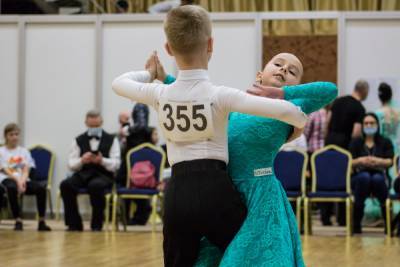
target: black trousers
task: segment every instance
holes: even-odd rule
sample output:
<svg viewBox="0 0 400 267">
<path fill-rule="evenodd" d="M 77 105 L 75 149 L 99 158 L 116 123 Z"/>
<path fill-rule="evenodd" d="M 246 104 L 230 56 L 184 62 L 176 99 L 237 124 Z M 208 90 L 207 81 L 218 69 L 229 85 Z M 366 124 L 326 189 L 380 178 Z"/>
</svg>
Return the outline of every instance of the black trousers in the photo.
<svg viewBox="0 0 400 267">
<path fill-rule="evenodd" d="M 146 224 L 150 216 L 152 209 L 152 207 L 150 203 L 150 200 L 146 199 L 138 199 L 130 200 L 132 199 L 129 199 L 125 200 L 126 207 L 127 207 L 125 216 L 127 220 L 130 220 L 130 208 L 133 202 L 136 206 L 136 210 L 133 216 L 132 220 L 139 224 Z"/>
<path fill-rule="evenodd" d="M 39 217 L 45 217 L 46 207 L 46 189 L 47 185 L 45 183 L 41 183 L 37 181 L 27 181 L 26 186 L 26 190 L 24 194 L 31 195 L 36 195 L 37 208 Z M 2 185 L 6 188 L 8 197 L 12 212 L 14 218 L 21 218 L 21 208 L 18 199 L 18 191 L 17 184 L 15 180 L 10 178 L 6 178 L 8 179 L 3 180 Z"/>
<path fill-rule="evenodd" d="M 77 197 L 79 189 L 83 188 L 87 188 L 92 208 L 91 229 L 101 229 L 103 225 L 105 204 L 105 198 L 106 190 L 112 188 L 112 179 L 99 172 L 94 172 L 92 176 L 82 175 L 78 172 L 66 179 L 61 183 L 60 188 L 62 199 L 63 199 L 65 216 L 65 224 L 70 227 L 75 228 L 82 228 L 82 220 L 78 210 Z"/>
<path fill-rule="evenodd" d="M 0 182 L 0 212 L 1 210 L 4 206 L 5 202 L 4 204 L 4 199 L 6 192 L 6 190 L 2 184 Z"/>
<path fill-rule="evenodd" d="M 396 193 L 400 193 L 400 176 L 396 178 L 394 182 L 394 189 Z"/>
<path fill-rule="evenodd" d="M 384 221 L 386 217 L 385 210 L 385 202 L 388 195 L 388 189 L 386 183 L 384 174 L 379 172 L 375 173 L 364 172 L 360 172 L 353 176 L 351 181 L 354 198 L 354 227 L 361 229 L 361 222 L 364 215 L 365 200 L 372 194 L 379 200 L 381 206 L 382 214 Z"/>
<path fill-rule="evenodd" d="M 164 227 L 163 231 L 164 235 L 164 262 L 165 266 L 184 267 L 193 266 L 198 256 L 200 239 L 204 237 L 224 251 L 239 230 L 247 214 L 247 209 L 241 198 L 239 193 L 235 188 L 226 170 L 226 163 L 214 160 L 195 160 L 175 164 L 172 168 L 172 177 L 169 182 L 165 192 L 165 196 Z"/>
</svg>

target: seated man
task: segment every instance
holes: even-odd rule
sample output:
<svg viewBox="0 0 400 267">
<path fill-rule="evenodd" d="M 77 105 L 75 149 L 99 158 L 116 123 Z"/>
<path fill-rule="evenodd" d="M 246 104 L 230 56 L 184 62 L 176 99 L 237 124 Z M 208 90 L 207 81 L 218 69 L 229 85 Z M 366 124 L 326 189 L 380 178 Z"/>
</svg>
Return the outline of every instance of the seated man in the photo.
<svg viewBox="0 0 400 267">
<path fill-rule="evenodd" d="M 78 136 L 73 142 L 69 156 L 68 165 L 70 169 L 74 172 L 72 176 L 66 179 L 61 183 L 60 188 L 64 204 L 65 216 L 65 221 L 69 231 L 82 231 L 83 227 L 82 220 L 78 210 L 77 199 L 78 190 L 82 188 L 87 188 L 90 198 L 92 208 L 91 231 L 101 231 L 103 226 L 105 202 L 105 195 L 107 190 L 112 188 L 115 171 L 119 168 L 120 162 L 120 148 L 117 138 L 109 134 L 102 129 L 102 118 L 99 112 L 94 110 L 87 113 L 85 122 L 88 129 L 86 132 Z"/>
<path fill-rule="evenodd" d="M 36 195 L 37 207 L 39 218 L 38 231 L 50 231 L 51 229 L 45 224 L 46 202 L 46 185 L 38 182 L 33 179 L 33 169 L 36 167 L 34 161 L 29 151 L 25 148 L 19 145 L 20 137 L 20 130 L 17 124 L 13 123 L 7 124 L 4 130 L 5 146 L 0 147 L 0 182 L 3 186 L 0 189 L 1 198 L 6 190 L 14 219 L 16 220 L 14 230 L 18 231 L 22 231 L 23 227 L 19 197 L 21 194 L 29 194 Z"/>
</svg>

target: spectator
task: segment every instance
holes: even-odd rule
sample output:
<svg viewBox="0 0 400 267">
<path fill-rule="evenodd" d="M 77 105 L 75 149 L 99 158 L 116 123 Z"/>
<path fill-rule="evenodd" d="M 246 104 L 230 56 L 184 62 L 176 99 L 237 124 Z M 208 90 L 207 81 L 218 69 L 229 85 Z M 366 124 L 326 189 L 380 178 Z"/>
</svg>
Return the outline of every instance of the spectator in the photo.
<svg viewBox="0 0 400 267">
<path fill-rule="evenodd" d="M 390 139 L 394 148 L 395 153 L 398 153 L 399 151 L 398 147 L 400 146 L 399 140 L 397 139 L 399 131 L 400 121 L 400 115 L 399 111 L 392 107 L 392 90 L 391 86 L 386 83 L 380 83 L 378 90 L 378 95 L 380 100 L 383 106 L 375 112 L 378 117 L 382 136 Z"/>
<path fill-rule="evenodd" d="M 159 137 L 157 129 L 153 127 L 149 127 L 149 130 L 151 142 L 153 145 L 157 145 L 159 141 Z"/>
<path fill-rule="evenodd" d="M 20 130 L 17 124 L 13 123 L 9 123 L 4 129 L 5 146 L 0 147 L 0 182 L 6 190 L 14 219 L 16 220 L 14 230 L 19 231 L 23 231 L 23 225 L 19 200 L 19 196 L 23 194 L 31 194 L 36 195 L 37 208 L 39 216 L 38 231 L 50 231 L 51 229 L 45 224 L 46 202 L 46 185 L 38 182 L 34 180 L 34 172 L 35 164 L 30 153 L 26 148 L 19 146 L 19 142 Z M 1 196 L 5 192 L 0 192 Z"/>
<path fill-rule="evenodd" d="M 125 187 L 126 185 L 127 174 L 126 171 L 126 162 L 125 160 L 127 152 L 131 149 L 141 144 L 146 143 L 152 143 L 152 132 L 148 126 L 149 116 L 149 110 L 148 106 L 140 103 L 136 103 L 134 107 L 131 114 L 133 126 L 129 127 L 125 151 L 123 153 L 123 160 L 120 168 L 118 172 L 118 185 Z M 130 207 L 131 202 L 134 202 L 136 205 L 136 211 L 133 218 L 129 220 L 129 208 L 125 211 L 127 211 L 126 217 L 127 216 L 129 225 L 145 225 L 147 222 L 152 210 L 149 200 L 145 199 L 136 199 L 134 200 L 126 200 L 127 207 Z"/>
<path fill-rule="evenodd" d="M 355 138 L 361 136 L 362 120 L 365 114 L 365 109 L 361 103 L 363 101 L 367 98 L 369 89 L 368 83 L 364 80 L 359 80 L 356 84 L 352 95 L 349 95 L 337 98 L 332 105 L 331 112 L 328 116 L 328 131 L 325 145 L 333 144 L 345 149 L 347 149 L 352 138 Z M 333 211 L 333 203 L 320 203 L 321 211 L 321 220 L 323 225 L 332 225 L 330 218 Z M 337 217 L 337 221 L 341 226 L 345 226 L 345 209 L 344 204 L 340 203 L 338 205 Z"/>
<path fill-rule="evenodd" d="M 119 123 L 119 129 L 117 135 L 119 142 L 121 151 L 125 151 L 126 144 L 126 140 L 129 133 L 129 129 L 130 125 L 129 121 L 130 117 L 129 112 L 125 111 L 121 111 L 123 112 L 120 112 L 118 117 Z"/>
<path fill-rule="evenodd" d="M 314 112 L 309 115 L 309 119 L 304 131 L 304 134 L 306 138 L 307 144 L 308 145 L 307 149 L 309 156 L 317 150 L 322 149 L 325 145 L 325 141 L 327 126 L 327 107 Z"/>
<path fill-rule="evenodd" d="M 128 150 L 141 144 L 146 142 L 150 142 L 149 129 L 148 130 L 149 113 L 149 109 L 147 105 L 139 103 L 137 103 L 134 107 L 131 114 L 132 120 L 134 125 L 130 127 L 129 132 L 127 139 L 127 150 Z"/>
<path fill-rule="evenodd" d="M 103 226 L 105 202 L 105 194 L 107 189 L 111 189 L 113 182 L 114 172 L 119 168 L 120 162 L 120 150 L 117 138 L 109 134 L 102 129 L 102 118 L 99 112 L 92 110 L 87 113 L 85 122 L 88 130 L 76 138 L 72 144 L 68 162 L 69 168 L 74 172 L 72 176 L 64 180 L 60 185 L 61 193 L 63 199 L 65 212 L 65 221 L 69 231 L 82 231 L 83 227 L 82 220 L 78 210 L 77 199 L 78 190 L 82 188 L 87 188 L 90 198 L 92 208 L 91 231 L 101 231 Z"/>
<path fill-rule="evenodd" d="M 365 201 L 371 194 L 379 200 L 381 206 L 382 214 L 385 215 L 385 203 L 388 193 L 388 188 L 386 182 L 388 168 L 393 164 L 392 160 L 394 155 L 393 152 L 393 147 L 390 140 L 384 137 L 380 133 L 379 122 L 377 116 L 373 113 L 367 113 L 363 119 L 362 132 L 362 136 L 352 140 L 349 149 L 353 157 L 353 164 L 354 174 L 352 178 L 352 188 L 355 200 L 354 207 L 354 233 L 362 233 L 361 222 L 363 217 Z"/>
</svg>

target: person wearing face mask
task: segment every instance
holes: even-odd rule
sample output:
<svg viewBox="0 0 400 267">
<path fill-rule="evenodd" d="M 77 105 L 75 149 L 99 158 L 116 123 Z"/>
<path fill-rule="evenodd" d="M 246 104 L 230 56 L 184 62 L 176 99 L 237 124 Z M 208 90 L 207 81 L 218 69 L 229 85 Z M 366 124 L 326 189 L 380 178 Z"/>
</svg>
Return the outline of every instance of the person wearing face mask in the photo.
<svg viewBox="0 0 400 267">
<path fill-rule="evenodd" d="M 60 185 L 61 195 L 64 203 L 65 221 L 69 231 L 82 231 L 83 227 L 82 220 L 78 210 L 77 199 L 78 190 L 82 188 L 87 188 L 92 208 L 92 212 L 91 227 L 92 231 L 101 231 L 103 226 L 105 202 L 105 192 L 112 187 L 114 175 L 120 164 L 120 149 L 118 139 L 102 129 L 102 117 L 98 111 L 92 110 L 87 113 L 85 122 L 88 129 L 86 132 L 78 136 L 73 142 L 69 156 L 68 163 L 68 167 L 74 172 L 72 176 L 64 180 Z"/>
<path fill-rule="evenodd" d="M 380 134 L 380 130 L 378 117 L 373 113 L 367 113 L 362 120 L 362 136 L 352 140 L 350 144 L 349 149 L 353 157 L 353 166 L 354 174 L 352 178 L 352 188 L 355 200 L 354 205 L 354 233 L 362 233 L 361 223 L 364 213 L 364 209 L 365 201 L 371 194 L 379 200 L 381 207 L 382 214 L 385 215 L 385 202 L 388 194 L 387 179 L 387 171 L 393 164 L 392 160 L 394 155 L 393 148 L 391 141 Z"/>
</svg>

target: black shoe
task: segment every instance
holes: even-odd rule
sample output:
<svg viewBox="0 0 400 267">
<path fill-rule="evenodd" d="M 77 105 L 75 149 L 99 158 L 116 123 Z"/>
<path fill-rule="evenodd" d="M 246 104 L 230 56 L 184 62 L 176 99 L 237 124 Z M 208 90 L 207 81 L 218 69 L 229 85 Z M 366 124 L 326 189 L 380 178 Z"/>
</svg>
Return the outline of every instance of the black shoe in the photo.
<svg viewBox="0 0 400 267">
<path fill-rule="evenodd" d="M 23 223 L 20 221 L 16 221 L 14 228 L 14 231 L 23 231 Z"/>
<path fill-rule="evenodd" d="M 132 218 L 128 223 L 128 225 L 132 226 L 133 225 L 138 225 L 143 226 L 147 224 L 147 221 L 139 220 L 138 220 L 134 218 Z"/>
<path fill-rule="evenodd" d="M 70 232 L 82 232 L 83 230 L 83 226 L 68 226 L 68 227 L 67 231 Z"/>
<path fill-rule="evenodd" d="M 102 231 L 102 227 L 94 227 L 90 230 L 92 230 L 92 232 L 101 232 Z"/>
<path fill-rule="evenodd" d="M 362 234 L 362 230 L 361 227 L 354 227 L 353 230 L 353 234 Z"/>
<path fill-rule="evenodd" d="M 333 225 L 331 221 L 322 221 L 322 225 L 325 226 L 332 226 Z"/>
<path fill-rule="evenodd" d="M 46 224 L 44 221 L 40 221 L 38 225 L 38 231 L 51 231 L 51 228 L 47 225 Z"/>
</svg>

